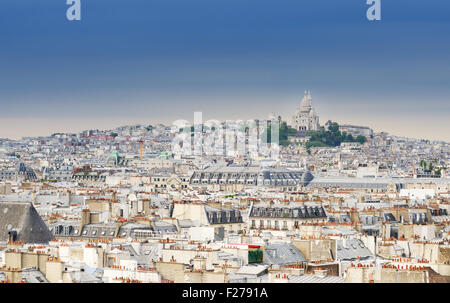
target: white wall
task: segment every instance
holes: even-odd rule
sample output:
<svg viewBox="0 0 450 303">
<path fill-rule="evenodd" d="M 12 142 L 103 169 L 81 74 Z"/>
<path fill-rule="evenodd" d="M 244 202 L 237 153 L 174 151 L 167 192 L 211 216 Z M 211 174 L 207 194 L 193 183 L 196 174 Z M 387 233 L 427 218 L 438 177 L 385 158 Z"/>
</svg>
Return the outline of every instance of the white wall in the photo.
<svg viewBox="0 0 450 303">
<path fill-rule="evenodd" d="M 427 196 L 431 197 L 432 199 L 435 195 L 435 190 L 433 189 L 401 189 L 399 195 L 401 197 L 407 197 L 411 199 L 412 200 L 422 200 L 427 198 Z"/>
<path fill-rule="evenodd" d="M 204 226 L 202 227 L 191 227 L 188 232 L 190 240 L 199 241 L 203 241 L 214 240 L 214 227 L 208 227 Z"/>
</svg>

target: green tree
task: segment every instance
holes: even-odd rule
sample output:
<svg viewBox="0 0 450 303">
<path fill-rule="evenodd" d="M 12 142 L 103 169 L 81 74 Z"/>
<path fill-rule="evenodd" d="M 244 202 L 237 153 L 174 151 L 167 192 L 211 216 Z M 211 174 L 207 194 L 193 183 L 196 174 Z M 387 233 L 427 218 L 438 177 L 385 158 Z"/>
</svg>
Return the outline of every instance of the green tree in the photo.
<svg viewBox="0 0 450 303">
<path fill-rule="evenodd" d="M 339 125 L 334 121 L 328 128 L 328 132 L 323 129 L 319 131 L 311 131 L 306 134 L 310 137 L 307 147 L 315 146 L 319 146 L 332 147 L 339 146 L 343 142 L 358 142 L 364 144 L 368 139 L 364 136 L 359 136 L 355 139 L 352 135 L 345 132 L 340 133 L 339 129 Z"/>
<path fill-rule="evenodd" d="M 356 137 L 356 142 L 360 142 L 358 143 L 363 144 L 367 142 L 367 138 L 365 136 L 359 135 Z"/>
<path fill-rule="evenodd" d="M 436 169 L 436 174 L 442 177 L 442 170 L 446 170 L 448 168 L 444 166 L 442 167 L 438 167 L 440 168 Z"/>
<path fill-rule="evenodd" d="M 420 162 L 420 167 L 423 167 L 425 169 L 426 168 L 426 164 L 425 160 L 422 159 Z"/>
<path fill-rule="evenodd" d="M 339 127 L 338 123 L 334 122 L 329 126 L 328 130 L 333 133 L 335 133 L 339 132 Z"/>
<path fill-rule="evenodd" d="M 283 121 L 280 126 L 279 129 L 279 144 L 283 146 L 286 146 L 290 144 L 290 142 L 288 139 L 289 136 L 295 136 L 297 132 L 297 130 L 288 126 L 286 122 Z M 271 143 L 271 126 L 269 125 L 266 130 L 262 133 L 261 137 L 263 143 Z"/>
</svg>

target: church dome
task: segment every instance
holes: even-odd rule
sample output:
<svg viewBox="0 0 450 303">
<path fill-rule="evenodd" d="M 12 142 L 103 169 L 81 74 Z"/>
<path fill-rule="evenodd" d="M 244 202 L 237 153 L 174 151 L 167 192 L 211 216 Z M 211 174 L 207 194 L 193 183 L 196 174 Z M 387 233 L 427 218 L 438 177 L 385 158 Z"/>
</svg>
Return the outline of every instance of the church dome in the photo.
<svg viewBox="0 0 450 303">
<path fill-rule="evenodd" d="M 297 109 L 292 119 L 292 126 L 299 131 L 307 131 L 311 130 L 315 131 L 319 129 L 319 119 L 316 113 L 313 108 L 312 103 L 311 91 L 305 91 L 305 94 L 301 101 L 300 105 Z"/>
<path fill-rule="evenodd" d="M 107 162 L 112 162 L 117 165 L 119 162 L 121 158 L 118 152 L 117 151 L 113 151 L 108 158 Z"/>
<path fill-rule="evenodd" d="M 304 186 L 306 186 L 308 183 L 314 179 L 314 177 L 310 171 L 308 170 L 307 170 L 302 174 L 301 179 L 301 181 Z"/>
<path fill-rule="evenodd" d="M 311 93 L 306 91 L 305 92 L 304 96 L 300 104 L 300 110 L 305 112 L 309 112 L 311 110 L 312 104 L 312 100 Z"/>
</svg>

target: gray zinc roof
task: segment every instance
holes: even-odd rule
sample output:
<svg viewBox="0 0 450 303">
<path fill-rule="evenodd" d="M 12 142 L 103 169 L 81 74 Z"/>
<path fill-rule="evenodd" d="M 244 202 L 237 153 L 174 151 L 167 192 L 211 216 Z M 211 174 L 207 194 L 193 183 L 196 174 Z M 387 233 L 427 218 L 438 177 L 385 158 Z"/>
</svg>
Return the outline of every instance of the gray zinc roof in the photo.
<svg viewBox="0 0 450 303">
<path fill-rule="evenodd" d="M 373 255 L 370 251 L 364 244 L 361 240 L 357 239 L 347 239 L 343 240 L 337 240 L 337 259 L 346 260 L 351 260 L 359 258 L 362 259 L 373 257 Z"/>
<path fill-rule="evenodd" d="M 53 237 L 47 226 L 31 203 L 27 202 L 0 202 L 0 242 L 8 242 L 10 234 L 12 234 L 15 241 L 19 241 L 29 243 L 48 243 Z"/>
<path fill-rule="evenodd" d="M 293 244 L 287 243 L 278 243 L 276 244 L 270 244 L 265 247 L 265 259 L 264 263 L 269 264 L 276 264 L 280 265 L 301 263 L 302 262 L 307 262 L 306 258 L 302 254 Z"/>
</svg>

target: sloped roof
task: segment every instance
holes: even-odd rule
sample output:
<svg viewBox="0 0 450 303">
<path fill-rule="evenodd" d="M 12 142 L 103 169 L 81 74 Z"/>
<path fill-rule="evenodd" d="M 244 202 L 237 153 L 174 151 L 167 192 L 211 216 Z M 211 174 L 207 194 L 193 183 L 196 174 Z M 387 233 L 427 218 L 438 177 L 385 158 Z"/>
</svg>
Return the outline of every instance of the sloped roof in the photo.
<svg viewBox="0 0 450 303">
<path fill-rule="evenodd" d="M 235 274 L 242 275 L 253 275 L 260 276 L 260 275 L 265 273 L 268 267 L 264 265 L 244 265 L 246 266 L 242 266 L 239 270 L 235 272 Z"/>
<path fill-rule="evenodd" d="M 350 260 L 355 259 L 358 257 L 362 259 L 365 258 L 373 257 L 373 255 L 370 251 L 364 244 L 361 240 L 357 239 L 348 239 L 344 240 L 337 240 L 337 258 L 344 260 Z"/>
<path fill-rule="evenodd" d="M 154 223 L 154 228 L 156 232 L 164 233 L 167 232 L 177 232 L 177 228 L 176 225 L 167 222 L 161 221 L 157 221 L 155 222 Z"/>
<path fill-rule="evenodd" d="M 23 269 L 22 272 L 22 279 L 28 282 L 29 283 L 48 283 L 48 281 L 45 277 L 42 272 L 37 269 L 29 268 L 27 269 Z"/>
<path fill-rule="evenodd" d="M 138 264 L 149 264 L 149 262 L 154 261 L 158 261 L 162 256 L 162 247 L 163 246 L 158 243 L 144 243 L 140 248 L 140 254 L 137 258 L 138 262 Z"/>
<path fill-rule="evenodd" d="M 9 242 L 9 232 L 15 231 L 18 234 L 14 240 L 29 243 L 48 243 L 53 237 L 50 231 L 32 204 L 28 202 L 0 202 L 0 242 Z"/>
<path fill-rule="evenodd" d="M 309 274 L 308 274 L 297 276 L 293 275 L 289 275 L 289 283 L 345 283 L 345 279 L 343 277 L 333 276 L 318 277 L 314 275 Z"/>
<path fill-rule="evenodd" d="M 69 274 L 75 283 L 103 283 L 103 281 L 95 276 L 94 274 L 84 271 L 74 271 Z"/>
<path fill-rule="evenodd" d="M 264 263 L 269 264 L 276 264 L 281 265 L 290 264 L 294 264 L 307 261 L 300 251 L 292 244 L 288 243 L 276 243 L 270 244 L 265 247 L 265 259 Z"/>
<path fill-rule="evenodd" d="M 186 228 L 194 226 L 194 224 L 192 220 L 190 219 L 184 219 L 182 220 L 178 220 L 178 224 L 180 228 Z"/>
</svg>

